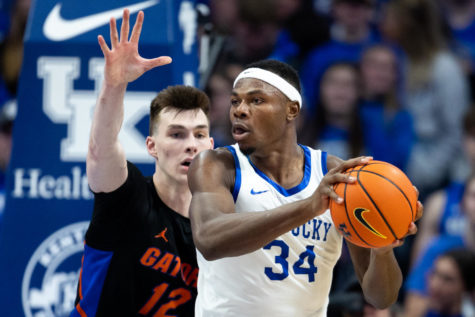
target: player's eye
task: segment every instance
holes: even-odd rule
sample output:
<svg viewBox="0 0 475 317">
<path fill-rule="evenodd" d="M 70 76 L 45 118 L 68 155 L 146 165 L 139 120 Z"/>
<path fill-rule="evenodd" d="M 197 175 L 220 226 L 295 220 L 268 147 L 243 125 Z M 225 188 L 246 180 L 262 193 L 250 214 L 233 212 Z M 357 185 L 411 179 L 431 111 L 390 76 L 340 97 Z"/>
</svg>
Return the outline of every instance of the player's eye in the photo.
<svg viewBox="0 0 475 317">
<path fill-rule="evenodd" d="M 263 100 L 262 98 L 256 98 L 258 97 L 254 98 L 253 97 L 252 102 L 255 104 L 260 104 L 264 101 Z"/>
<path fill-rule="evenodd" d="M 182 133 L 176 132 L 177 133 L 172 133 L 169 135 L 173 138 L 180 138 L 184 135 Z"/>
</svg>

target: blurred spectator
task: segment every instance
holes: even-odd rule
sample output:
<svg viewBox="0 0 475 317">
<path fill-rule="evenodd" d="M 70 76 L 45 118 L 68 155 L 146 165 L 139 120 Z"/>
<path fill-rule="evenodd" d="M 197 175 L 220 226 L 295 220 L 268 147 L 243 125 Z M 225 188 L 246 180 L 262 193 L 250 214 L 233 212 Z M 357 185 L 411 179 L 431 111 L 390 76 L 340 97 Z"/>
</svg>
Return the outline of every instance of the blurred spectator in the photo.
<svg viewBox="0 0 475 317">
<path fill-rule="evenodd" d="M 467 181 L 465 190 L 463 195 L 461 207 L 467 218 L 467 224 L 459 236 L 453 236 L 445 235 L 436 237 L 429 242 L 426 250 L 419 254 L 415 266 L 411 271 L 404 285 L 406 292 L 405 300 L 404 304 L 405 308 L 405 312 L 404 316 L 408 317 L 423 316 L 427 308 L 428 296 L 426 277 L 432 267 L 435 260 L 438 256 L 449 250 L 462 247 L 465 247 L 475 253 L 475 174 L 472 174 Z"/>
<path fill-rule="evenodd" d="M 433 0 L 393 0 L 388 2 L 386 14 L 383 20 L 382 29 L 386 37 L 400 45 L 407 56 L 404 75 L 406 99 L 405 104 L 413 117 L 416 138 L 409 160 L 407 170 L 409 177 L 418 188 L 422 200 L 432 191 L 443 186 L 449 176 L 454 155 L 460 152 L 461 131 L 460 126 L 461 119 L 469 103 L 468 85 L 460 66 L 454 56 L 449 52 L 442 30 L 442 21 L 437 6 Z"/>
<path fill-rule="evenodd" d="M 317 88 L 324 72 L 328 66 L 338 61 L 345 61 L 355 63 L 359 62 L 361 52 L 367 46 L 379 42 L 379 35 L 371 25 L 373 14 L 373 0 L 333 0 L 332 9 L 332 13 L 333 21 L 330 27 L 330 41 L 316 48 L 309 53 L 307 59 L 303 62 L 301 70 L 301 76 L 304 98 L 307 106 L 303 108 L 311 117 L 315 114 L 319 91 Z"/>
<path fill-rule="evenodd" d="M 238 16 L 238 0 L 209 0 L 210 11 L 211 15 L 211 21 L 216 31 L 221 34 L 231 34 L 234 26 L 237 24 Z"/>
<path fill-rule="evenodd" d="M 0 109 L 0 224 L 5 204 L 5 178 L 8 165 L 9 164 L 12 146 L 12 133 L 13 123 L 16 116 L 16 100 L 10 100 L 2 105 Z"/>
<path fill-rule="evenodd" d="M 237 16 L 228 37 L 226 37 L 219 63 L 232 63 L 239 64 L 243 66 L 256 60 L 263 59 L 270 55 L 275 44 L 279 30 L 275 11 L 276 5 L 275 1 L 271 0 L 263 0 L 259 1 L 247 0 L 239 0 L 237 3 Z"/>
<path fill-rule="evenodd" d="M 345 287 L 341 290 L 330 295 L 327 316 L 330 317 L 390 317 L 395 316 L 399 310 L 399 306 L 396 304 L 387 309 L 380 310 L 375 308 L 365 300 L 361 287 L 355 275 L 347 280 Z"/>
<path fill-rule="evenodd" d="M 275 45 L 279 29 L 276 8 L 277 3 L 273 0 L 252 1 L 254 0 L 226 0 L 222 1 L 210 0 L 211 18 L 211 23 L 208 27 L 208 37 L 210 45 L 209 50 L 209 56 L 205 57 L 206 62 L 204 64 L 202 55 L 201 68 L 202 77 L 200 81 L 200 86 L 205 89 L 209 89 L 209 81 L 215 73 L 221 74 L 226 73 L 228 68 L 232 68 L 235 66 L 241 67 L 257 60 L 263 59 L 270 55 Z"/>
<path fill-rule="evenodd" d="M 457 248 L 448 251 L 437 257 L 429 273 L 426 281 L 428 290 L 427 296 L 421 304 L 420 311 L 406 316 L 449 317 L 462 317 L 473 316 L 473 292 L 475 289 L 475 253 L 470 250 Z"/>
<path fill-rule="evenodd" d="M 292 65 L 295 69 L 300 70 L 302 62 L 311 50 L 329 40 L 329 18 L 319 15 L 313 10 L 313 4 L 311 0 L 277 0 L 277 19 L 280 24 L 282 29 L 279 33 L 276 44 L 272 53 L 269 57 L 271 59 L 276 59 Z"/>
<path fill-rule="evenodd" d="M 425 204 L 425 211 L 420 223 L 418 232 L 415 239 L 415 243 L 412 252 L 412 261 L 414 261 L 420 253 L 424 251 L 424 247 L 437 235 L 441 235 L 460 236 L 464 231 L 466 224 L 467 226 L 466 216 L 461 207 L 461 202 L 465 188 L 465 180 L 453 181 L 449 186 L 430 195 Z M 475 108 L 471 108 L 464 116 L 463 125 L 463 149 L 464 155 L 469 163 L 469 169 L 475 173 Z"/>
<path fill-rule="evenodd" d="M 299 142 L 320 149 L 344 159 L 361 155 L 363 148 L 363 138 L 357 104 L 359 98 L 358 93 L 359 78 L 357 69 L 353 64 L 345 63 L 336 63 L 327 68 L 323 75 L 320 86 L 320 102 L 317 107 L 317 112 L 304 123 L 303 129 L 300 133 L 300 138 Z"/>
<path fill-rule="evenodd" d="M 399 74 L 396 54 L 390 47 L 380 44 L 371 47 L 365 50 L 362 56 L 360 67 L 362 80 L 362 100 L 360 106 L 360 111 L 364 136 L 364 141 L 368 155 L 372 155 L 375 159 L 388 162 L 404 170 L 409 157 L 414 135 L 412 118 L 408 111 L 403 109 L 398 94 L 398 80 Z"/>
<path fill-rule="evenodd" d="M 436 261 L 430 273 L 428 280 L 428 312 L 426 316 L 434 317 L 439 316 L 449 316 L 460 317 L 467 316 L 468 312 L 463 309 L 471 310 L 471 316 L 473 316 L 473 292 L 475 289 L 475 253 L 465 249 L 455 249 L 442 254 Z"/>
<path fill-rule="evenodd" d="M 446 19 L 455 43 L 454 50 L 461 60 L 464 69 L 469 78 L 471 85 L 471 93 L 472 101 L 475 101 L 475 0 L 440 0 Z"/>
<path fill-rule="evenodd" d="M 243 69 L 240 65 L 229 64 L 224 68 L 217 71 L 213 74 L 209 80 L 206 88 L 206 92 L 210 99 L 210 107 L 209 118 L 211 123 L 211 129 L 210 134 L 214 139 L 214 143 L 215 147 L 225 146 L 234 143 L 231 132 L 231 126 L 229 118 L 230 100 L 231 92 L 233 87 L 233 81 Z"/>
<path fill-rule="evenodd" d="M 30 0 L 16 0 L 12 5 L 13 7 L 10 20 L 11 24 L 6 37 L 0 48 L 0 75 L 4 80 L 9 91 L 12 95 L 16 95 L 17 86 L 23 57 L 23 37 L 26 26 L 30 5 Z"/>
</svg>

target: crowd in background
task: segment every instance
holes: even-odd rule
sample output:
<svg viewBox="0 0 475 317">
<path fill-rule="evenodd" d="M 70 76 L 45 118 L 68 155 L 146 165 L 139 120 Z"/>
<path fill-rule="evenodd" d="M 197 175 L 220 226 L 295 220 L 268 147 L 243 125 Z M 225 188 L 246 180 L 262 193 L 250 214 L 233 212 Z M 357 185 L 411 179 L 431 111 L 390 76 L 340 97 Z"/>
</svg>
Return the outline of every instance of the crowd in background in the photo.
<svg viewBox="0 0 475 317">
<path fill-rule="evenodd" d="M 361 291 L 352 271 L 348 254 L 344 253 L 335 270 L 329 314 L 335 316 L 459 316 L 474 316 L 475 189 L 472 183 L 475 174 L 475 0 L 209 0 L 210 14 L 201 29 L 201 36 L 209 37 L 212 49 L 220 53 L 211 56 L 213 68 L 205 74 L 208 78 L 203 86 L 212 100 L 212 132 L 218 146 L 232 143 L 227 116 L 233 80 L 246 64 L 256 59 L 273 58 L 289 63 L 297 69 L 301 77 L 304 101 L 303 114 L 299 123 L 299 142 L 344 158 L 366 155 L 394 164 L 406 172 L 420 192 L 420 198 L 425 204 L 425 214 L 419 224 L 419 233 L 395 251 L 406 279 L 397 304 L 389 310 L 381 311 L 373 309 L 361 300 Z M 462 248 L 461 255 L 449 252 Z"/>
<path fill-rule="evenodd" d="M 361 155 L 372 155 L 375 159 L 390 162 L 406 172 L 419 191 L 426 210 L 417 235 L 395 251 L 406 278 L 398 303 L 386 311 L 376 310 L 364 302 L 347 254 L 343 253 L 334 273 L 334 281 L 330 298 L 329 316 L 475 316 L 475 141 L 475 0 L 200 0 L 197 4 L 199 15 L 198 35 L 208 54 L 200 56 L 201 87 L 211 99 L 211 132 L 217 146 L 233 143 L 228 118 L 229 98 L 234 78 L 248 63 L 265 58 L 277 59 L 293 65 L 301 75 L 304 103 L 299 124 L 299 143 L 321 149 L 345 159 Z M 9 159 L 12 141 L 12 129 L 16 111 L 16 93 L 22 58 L 23 38 L 30 0 L 2 0 L 0 4 L 0 222 L 4 198 L 5 174 Z"/>
</svg>

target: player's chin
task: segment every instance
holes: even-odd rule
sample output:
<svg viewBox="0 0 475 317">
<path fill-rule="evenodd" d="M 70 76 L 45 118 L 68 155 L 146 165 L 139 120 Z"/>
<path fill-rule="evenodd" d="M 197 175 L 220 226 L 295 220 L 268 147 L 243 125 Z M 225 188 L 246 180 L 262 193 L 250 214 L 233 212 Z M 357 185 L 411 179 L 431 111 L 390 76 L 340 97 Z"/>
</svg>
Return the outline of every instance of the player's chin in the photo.
<svg viewBox="0 0 475 317">
<path fill-rule="evenodd" d="M 256 148 L 254 146 L 250 146 L 250 145 L 244 143 L 238 142 L 239 148 L 242 153 L 246 155 L 248 155 L 252 154 L 255 150 Z"/>
<path fill-rule="evenodd" d="M 176 174 L 175 172 L 175 177 L 176 177 L 178 181 L 183 180 L 187 181 L 187 175 L 190 167 L 188 166 L 181 165 L 177 170 Z"/>
</svg>

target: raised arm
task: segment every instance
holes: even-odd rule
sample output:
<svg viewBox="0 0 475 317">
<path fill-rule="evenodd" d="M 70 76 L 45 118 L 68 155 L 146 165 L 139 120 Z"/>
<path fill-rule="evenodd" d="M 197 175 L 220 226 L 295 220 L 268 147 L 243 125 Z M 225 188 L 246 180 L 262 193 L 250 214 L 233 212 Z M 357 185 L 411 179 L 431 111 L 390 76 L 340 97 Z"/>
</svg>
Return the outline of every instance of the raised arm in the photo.
<svg viewBox="0 0 475 317">
<path fill-rule="evenodd" d="M 196 246 L 206 259 L 213 260 L 225 257 L 236 256 L 252 252 L 262 247 L 283 234 L 324 212 L 328 207 L 330 197 L 338 199 L 330 185 L 339 182 L 352 182 L 347 176 L 341 173 L 345 169 L 366 162 L 360 158 L 346 162 L 326 175 L 315 192 L 310 198 L 281 206 L 277 208 L 260 212 L 244 212 L 236 213 L 232 193 L 234 182 L 234 164 L 232 156 L 227 150 L 219 149 L 218 150 L 202 152 L 193 161 L 188 174 L 188 179 L 191 191 L 193 195 L 190 207 L 190 216 L 194 241 Z"/>
<path fill-rule="evenodd" d="M 138 43 L 144 18 L 143 11 L 139 12 L 129 40 L 129 11 L 125 9 L 123 15 L 123 20 L 119 37 L 115 19 L 111 17 L 110 26 L 111 49 L 109 48 L 102 36 L 98 35 L 98 41 L 105 58 L 104 80 L 100 94 L 98 98 L 93 117 L 86 163 L 88 181 L 91 188 L 94 192 L 109 192 L 114 190 L 124 183 L 127 177 L 126 158 L 122 147 L 118 140 L 118 135 L 123 121 L 124 111 L 123 102 L 127 84 L 133 81 L 152 68 L 170 63 L 172 58 L 166 56 L 150 59 L 143 59 L 138 52 Z"/>
</svg>

